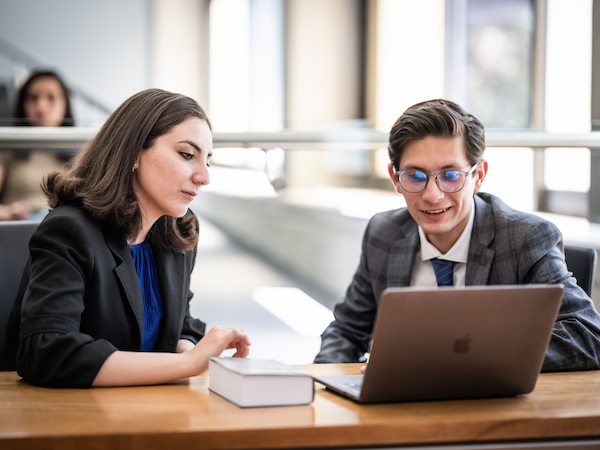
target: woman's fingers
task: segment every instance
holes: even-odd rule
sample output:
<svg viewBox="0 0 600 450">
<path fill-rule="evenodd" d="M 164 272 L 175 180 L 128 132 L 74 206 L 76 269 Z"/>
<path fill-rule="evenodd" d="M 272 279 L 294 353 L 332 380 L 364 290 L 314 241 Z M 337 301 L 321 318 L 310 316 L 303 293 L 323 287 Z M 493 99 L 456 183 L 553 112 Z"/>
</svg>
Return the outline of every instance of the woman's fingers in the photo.
<svg viewBox="0 0 600 450">
<path fill-rule="evenodd" d="M 249 347 L 251 343 L 245 332 L 241 328 L 217 326 L 210 330 L 210 331 L 205 338 L 213 338 L 216 340 L 216 344 L 219 348 L 217 349 L 219 354 L 226 349 L 231 349 L 235 348 L 237 357 L 246 357 L 249 353 Z"/>
</svg>

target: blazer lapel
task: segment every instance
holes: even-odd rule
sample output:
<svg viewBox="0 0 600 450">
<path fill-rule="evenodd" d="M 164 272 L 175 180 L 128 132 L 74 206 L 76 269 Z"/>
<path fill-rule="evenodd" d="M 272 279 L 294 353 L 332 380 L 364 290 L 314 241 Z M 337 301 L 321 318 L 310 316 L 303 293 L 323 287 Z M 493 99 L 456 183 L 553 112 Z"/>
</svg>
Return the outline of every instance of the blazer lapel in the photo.
<svg viewBox="0 0 600 450">
<path fill-rule="evenodd" d="M 157 341 L 155 346 L 155 350 L 167 350 L 177 343 L 170 342 L 173 336 L 178 336 L 181 328 L 181 323 L 185 314 L 185 307 L 187 304 L 187 296 L 186 287 L 184 282 L 187 270 L 185 266 L 185 254 L 175 251 L 169 251 L 153 247 L 153 252 L 156 264 L 157 271 L 163 302 L 163 318 L 162 327 Z"/>
<path fill-rule="evenodd" d="M 419 245 L 419 237 L 417 224 L 410 218 L 400 226 L 399 235 L 395 243 L 391 247 L 389 255 L 389 260 L 387 278 L 388 280 L 387 287 L 409 287 L 414 263 L 414 259 Z"/>
<path fill-rule="evenodd" d="M 487 285 L 493 260 L 495 255 L 495 251 L 489 248 L 495 236 L 494 227 L 494 218 L 492 208 L 483 200 L 475 194 L 475 215 L 473 228 L 470 242 L 465 283 L 467 285 Z"/>
<path fill-rule="evenodd" d="M 138 277 L 130 251 L 124 239 L 105 229 L 105 238 L 108 245 L 115 258 L 116 265 L 114 272 L 121 283 L 127 299 L 136 319 L 139 328 L 140 346 L 142 341 L 143 321 L 143 301 Z"/>
</svg>

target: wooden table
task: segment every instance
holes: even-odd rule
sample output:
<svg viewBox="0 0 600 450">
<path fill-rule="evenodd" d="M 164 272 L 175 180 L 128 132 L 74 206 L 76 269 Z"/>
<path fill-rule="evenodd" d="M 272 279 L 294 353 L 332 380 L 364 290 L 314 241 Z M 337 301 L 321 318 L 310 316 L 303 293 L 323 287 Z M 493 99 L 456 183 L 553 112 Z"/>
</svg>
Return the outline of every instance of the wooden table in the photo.
<svg viewBox="0 0 600 450">
<path fill-rule="evenodd" d="M 484 447 L 490 443 L 509 441 L 521 449 L 530 440 L 570 440 L 569 445 L 579 444 L 583 448 L 600 448 L 600 371 L 542 374 L 533 393 L 515 398 L 371 405 L 359 405 L 325 390 L 318 384 L 312 405 L 241 409 L 208 390 L 206 375 L 168 385 L 127 388 L 96 388 L 87 390 L 49 389 L 31 386 L 22 381 L 15 372 L 0 373 L 0 449 L 44 448 L 49 449 L 244 449 L 402 446 L 406 445 L 467 443 L 466 448 Z M 313 375 L 358 373 L 360 364 L 298 366 Z"/>
</svg>

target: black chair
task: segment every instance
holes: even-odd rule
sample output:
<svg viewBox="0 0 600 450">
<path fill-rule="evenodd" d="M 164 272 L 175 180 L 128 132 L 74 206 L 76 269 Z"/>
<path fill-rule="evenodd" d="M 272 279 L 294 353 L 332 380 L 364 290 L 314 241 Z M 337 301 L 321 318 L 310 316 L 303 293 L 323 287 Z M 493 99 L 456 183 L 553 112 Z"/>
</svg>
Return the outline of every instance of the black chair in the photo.
<svg viewBox="0 0 600 450">
<path fill-rule="evenodd" d="M 595 249 L 587 247 L 571 245 L 565 245 L 564 247 L 565 259 L 569 270 L 577 280 L 578 284 L 591 298 L 596 270 L 597 258 L 597 253 Z"/>
<path fill-rule="evenodd" d="M 29 254 L 28 244 L 33 233 L 37 228 L 40 222 L 38 221 L 9 221 L 5 222 L 0 222 L 0 354 L 4 346 L 7 322 L 19 287 L 23 272 L 28 260 Z"/>
</svg>

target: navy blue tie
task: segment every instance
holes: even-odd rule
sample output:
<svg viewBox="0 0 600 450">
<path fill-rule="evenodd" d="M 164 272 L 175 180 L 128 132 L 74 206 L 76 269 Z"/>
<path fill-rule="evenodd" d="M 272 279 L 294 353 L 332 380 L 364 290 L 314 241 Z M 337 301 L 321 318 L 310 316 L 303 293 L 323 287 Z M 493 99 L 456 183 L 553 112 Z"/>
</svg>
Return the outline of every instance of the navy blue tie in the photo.
<svg viewBox="0 0 600 450">
<path fill-rule="evenodd" d="M 453 268 L 456 262 L 450 261 L 442 260 L 435 258 L 430 260 L 432 264 L 435 273 L 438 286 L 453 286 Z"/>
</svg>

